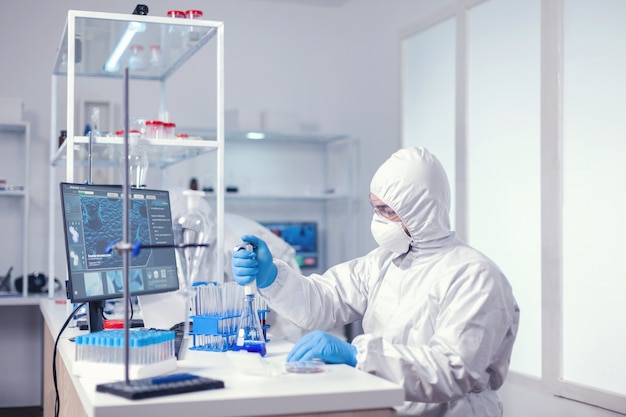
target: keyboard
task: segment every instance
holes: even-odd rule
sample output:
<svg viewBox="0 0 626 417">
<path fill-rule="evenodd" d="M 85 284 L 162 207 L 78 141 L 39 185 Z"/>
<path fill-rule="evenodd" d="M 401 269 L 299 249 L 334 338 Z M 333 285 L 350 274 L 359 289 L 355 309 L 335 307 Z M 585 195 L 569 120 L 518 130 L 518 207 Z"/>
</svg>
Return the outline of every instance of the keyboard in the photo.
<svg viewBox="0 0 626 417">
<path fill-rule="evenodd" d="M 224 388 L 224 381 L 199 376 L 187 373 L 179 373 L 162 376 L 130 380 L 128 384 L 124 381 L 96 385 L 96 392 L 108 393 L 133 400 L 164 396 L 192 392 Z"/>
</svg>

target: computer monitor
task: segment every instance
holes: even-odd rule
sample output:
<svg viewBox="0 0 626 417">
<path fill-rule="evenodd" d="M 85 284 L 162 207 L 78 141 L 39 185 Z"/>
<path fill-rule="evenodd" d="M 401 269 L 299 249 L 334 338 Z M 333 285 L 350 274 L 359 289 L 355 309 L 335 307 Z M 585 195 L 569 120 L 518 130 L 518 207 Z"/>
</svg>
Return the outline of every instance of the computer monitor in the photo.
<svg viewBox="0 0 626 417">
<path fill-rule="evenodd" d="M 318 247 L 318 238 L 317 223 L 308 221 L 306 222 L 284 222 L 277 221 L 273 222 L 261 222 L 261 224 L 277 236 L 281 238 L 292 246 L 296 252 L 296 260 L 301 268 L 312 268 L 317 267 L 319 262 Z"/>
<path fill-rule="evenodd" d="M 124 297 L 123 261 L 122 254 L 106 250 L 111 243 L 123 241 L 122 217 L 123 195 L 121 186 L 61 183 L 61 197 L 69 281 L 66 294 L 74 303 L 89 302 L 90 313 L 96 315 L 104 300 Z M 177 291 L 179 286 L 174 245 L 174 238 L 169 191 L 131 188 L 129 202 L 129 238 L 131 245 L 138 241 L 151 248 L 143 249 L 135 256 L 131 255 L 129 269 L 130 292 L 131 296 Z M 90 317 L 90 330 L 97 331 L 92 327 L 100 327 L 99 317 Z M 153 248 L 159 245 L 168 246 L 163 248 Z"/>
</svg>

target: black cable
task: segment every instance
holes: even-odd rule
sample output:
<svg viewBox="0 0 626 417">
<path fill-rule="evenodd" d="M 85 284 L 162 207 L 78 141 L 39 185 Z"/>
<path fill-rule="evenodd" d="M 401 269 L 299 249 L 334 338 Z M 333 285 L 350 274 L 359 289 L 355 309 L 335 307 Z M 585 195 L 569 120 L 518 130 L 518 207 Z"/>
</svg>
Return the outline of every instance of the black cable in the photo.
<svg viewBox="0 0 626 417">
<path fill-rule="evenodd" d="M 57 337 L 55 341 L 52 358 L 52 373 L 55 392 L 55 417 L 58 417 L 60 412 L 60 398 L 58 388 L 57 378 L 56 363 L 56 356 L 58 343 L 61 335 L 78 310 L 85 306 L 87 303 L 83 303 L 74 309 L 74 310 L 69 316 L 61 328 Z"/>
</svg>

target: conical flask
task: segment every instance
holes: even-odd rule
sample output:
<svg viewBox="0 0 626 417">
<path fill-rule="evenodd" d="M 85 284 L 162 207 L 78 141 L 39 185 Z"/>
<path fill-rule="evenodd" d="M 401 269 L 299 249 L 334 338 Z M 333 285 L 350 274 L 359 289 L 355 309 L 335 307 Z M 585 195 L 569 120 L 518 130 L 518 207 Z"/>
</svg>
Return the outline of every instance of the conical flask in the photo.
<svg viewBox="0 0 626 417">
<path fill-rule="evenodd" d="M 174 239 L 176 246 L 176 256 L 179 270 L 182 277 L 181 286 L 181 292 L 185 299 L 185 308 L 184 337 L 189 336 L 189 322 L 188 318 L 190 309 L 191 299 L 193 295 L 193 285 L 200 271 L 204 255 L 210 241 L 211 228 L 206 216 L 200 209 L 200 201 L 204 196 L 204 192 L 200 191 L 186 190 L 183 193 L 186 199 L 186 207 L 180 215 L 175 218 L 174 223 Z"/>
<path fill-rule="evenodd" d="M 244 286 L 244 304 L 242 314 L 240 318 L 237 333 L 237 337 L 233 349 L 234 351 L 245 350 L 249 352 L 259 353 L 261 356 L 265 356 L 266 352 L 265 340 L 263 331 L 255 304 L 256 282 Z"/>
</svg>

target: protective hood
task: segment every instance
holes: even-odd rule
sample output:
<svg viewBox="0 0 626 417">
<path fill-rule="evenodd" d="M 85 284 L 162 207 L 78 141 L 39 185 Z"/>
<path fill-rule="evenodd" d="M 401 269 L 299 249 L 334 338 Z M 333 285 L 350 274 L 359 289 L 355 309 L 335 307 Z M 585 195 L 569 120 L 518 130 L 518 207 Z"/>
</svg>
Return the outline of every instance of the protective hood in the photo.
<svg viewBox="0 0 626 417">
<path fill-rule="evenodd" d="M 421 147 L 409 147 L 397 151 L 386 161 L 379 168 L 373 176 L 370 186 L 370 191 L 397 213 L 400 217 L 410 233 L 412 240 L 411 244 L 412 248 L 429 247 L 429 243 L 445 238 L 451 235 L 449 216 L 450 206 L 450 189 L 446 173 L 438 159 L 426 149 Z"/>
</svg>

